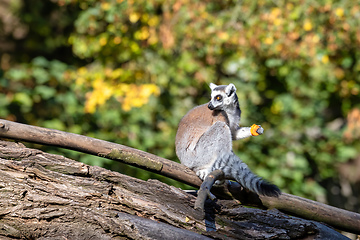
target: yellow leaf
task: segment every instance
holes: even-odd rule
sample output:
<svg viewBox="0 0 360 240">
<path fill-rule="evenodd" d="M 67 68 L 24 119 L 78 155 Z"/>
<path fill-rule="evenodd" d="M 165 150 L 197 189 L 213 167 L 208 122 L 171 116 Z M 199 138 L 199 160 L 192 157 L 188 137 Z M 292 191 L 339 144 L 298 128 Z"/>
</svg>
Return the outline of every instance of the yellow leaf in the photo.
<svg viewBox="0 0 360 240">
<path fill-rule="evenodd" d="M 264 41 L 265 44 L 270 45 L 274 42 L 274 39 L 271 37 L 267 37 Z"/>
<path fill-rule="evenodd" d="M 146 104 L 147 104 L 151 95 L 155 95 L 156 96 L 160 94 L 160 90 L 159 89 L 156 85 L 152 84 L 147 84 L 139 85 L 139 86 L 135 84 L 119 84 L 116 88 L 115 93 L 114 93 L 118 100 L 122 104 L 121 106 L 124 111 L 128 111 L 132 109 L 130 108 L 137 107 L 141 107 Z"/>
<path fill-rule="evenodd" d="M 81 77 L 77 77 L 75 83 L 76 85 L 80 86 L 84 84 L 86 80 L 84 79 L 86 78 Z"/>
<path fill-rule="evenodd" d="M 112 71 L 112 73 L 111 78 L 114 79 L 118 79 L 123 73 L 124 72 L 123 69 L 119 68 L 118 68 Z"/>
<path fill-rule="evenodd" d="M 138 21 L 140 17 L 140 14 L 135 12 L 134 12 L 130 14 L 129 18 L 130 22 L 134 23 Z"/>
<path fill-rule="evenodd" d="M 274 18 L 278 17 L 281 13 L 281 9 L 279 8 L 273 8 L 271 12 L 271 16 Z"/>
<path fill-rule="evenodd" d="M 158 41 L 157 34 L 155 30 L 153 29 L 151 29 L 149 30 L 150 36 L 147 40 L 150 45 L 156 44 Z"/>
<path fill-rule="evenodd" d="M 218 36 L 221 40 L 227 41 L 229 38 L 229 34 L 226 32 L 220 32 L 219 31 Z"/>
<path fill-rule="evenodd" d="M 140 30 L 136 32 L 135 33 L 134 37 L 139 40 L 147 40 L 145 39 L 149 38 L 150 32 L 149 34 L 149 29 L 146 27 L 142 27 L 141 30 Z"/>
<path fill-rule="evenodd" d="M 323 55 L 321 59 L 321 61 L 325 64 L 327 64 L 329 62 L 329 58 L 328 55 Z"/>
<path fill-rule="evenodd" d="M 159 23 L 159 18 L 156 16 L 152 16 L 148 21 L 148 25 L 152 27 L 155 26 L 157 26 Z"/>
<path fill-rule="evenodd" d="M 127 111 L 131 110 L 132 107 L 131 106 L 129 101 L 127 101 L 122 104 L 122 109 L 127 112 Z"/>
<path fill-rule="evenodd" d="M 88 113 L 94 113 L 96 109 L 96 102 L 94 98 L 92 97 L 93 93 L 94 92 L 88 92 L 86 95 L 87 101 L 85 103 L 85 112 Z"/>
<path fill-rule="evenodd" d="M 318 35 L 314 35 L 312 39 L 312 40 L 314 43 L 318 43 L 320 41 L 320 37 Z"/>
<path fill-rule="evenodd" d="M 146 103 L 143 98 L 139 97 L 136 97 L 132 99 L 131 103 L 133 107 L 140 107 Z"/>
<path fill-rule="evenodd" d="M 110 7 L 110 3 L 106 2 L 102 2 L 104 3 L 101 3 L 101 8 L 105 11 L 109 10 L 111 6 Z"/>
<path fill-rule="evenodd" d="M 101 37 L 99 40 L 99 44 L 102 46 L 105 46 L 107 43 L 107 39 L 105 37 Z"/>
<path fill-rule="evenodd" d="M 305 20 L 303 27 L 304 30 L 307 31 L 311 31 L 313 27 L 311 22 L 309 21 L 311 20 Z"/>
<path fill-rule="evenodd" d="M 104 104 L 113 94 L 113 92 L 112 87 L 105 83 L 101 78 L 98 78 L 93 81 L 93 91 L 86 94 L 86 98 L 87 98 L 85 105 L 85 111 L 88 113 L 94 113 L 95 111 L 97 106 L 100 106 Z"/>
<path fill-rule="evenodd" d="M 187 217 L 185 219 L 186 224 L 187 223 L 191 220 Z"/>
<path fill-rule="evenodd" d="M 78 70 L 78 74 L 81 75 L 85 75 L 87 72 L 87 68 L 85 67 L 80 67 Z"/>
<path fill-rule="evenodd" d="M 287 11 L 288 10 L 292 10 L 294 8 L 294 4 L 290 3 L 287 3 L 286 6 Z"/>
<path fill-rule="evenodd" d="M 336 8 L 335 11 L 335 15 L 339 17 L 343 17 L 344 15 L 344 9 L 340 8 Z"/>
<path fill-rule="evenodd" d="M 276 18 L 274 21 L 274 25 L 277 26 L 281 25 L 283 23 L 283 19 L 279 18 Z"/>
<path fill-rule="evenodd" d="M 148 36 L 150 35 L 148 27 L 142 27 L 141 30 L 141 39 L 144 40 L 150 37 Z"/>
</svg>

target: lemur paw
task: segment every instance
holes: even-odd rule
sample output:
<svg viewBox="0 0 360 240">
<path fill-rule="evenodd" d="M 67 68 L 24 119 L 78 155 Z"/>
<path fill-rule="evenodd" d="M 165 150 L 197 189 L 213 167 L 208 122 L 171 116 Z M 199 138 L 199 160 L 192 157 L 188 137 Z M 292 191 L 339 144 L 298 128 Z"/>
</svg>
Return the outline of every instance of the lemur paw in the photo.
<svg viewBox="0 0 360 240">
<path fill-rule="evenodd" d="M 203 181 L 204 181 L 206 177 L 209 173 L 210 172 L 206 169 L 201 169 L 203 170 L 198 170 L 196 173 L 197 176 Z"/>
<path fill-rule="evenodd" d="M 251 131 L 250 129 L 252 136 L 257 136 L 263 134 L 264 130 L 261 126 L 262 125 L 258 125 L 254 124 L 251 126 Z"/>
<path fill-rule="evenodd" d="M 207 169 L 201 169 L 203 170 L 198 170 L 196 173 L 197 177 L 198 176 L 203 182 L 207 176 L 208 176 L 209 172 Z M 225 182 L 225 180 L 216 180 L 214 184 L 214 186 L 220 186 L 224 184 Z"/>
</svg>

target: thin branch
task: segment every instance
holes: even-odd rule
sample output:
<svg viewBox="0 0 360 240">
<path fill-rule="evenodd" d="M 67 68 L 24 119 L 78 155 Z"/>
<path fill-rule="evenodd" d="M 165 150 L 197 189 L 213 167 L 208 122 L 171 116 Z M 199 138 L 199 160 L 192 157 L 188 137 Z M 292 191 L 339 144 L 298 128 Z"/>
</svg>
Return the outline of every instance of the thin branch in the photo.
<svg viewBox="0 0 360 240">
<path fill-rule="evenodd" d="M 17 123 L 0 119 L 0 137 L 17 140 L 60 147 L 111 159 L 129 164 L 168 177 L 198 188 L 201 184 L 201 180 L 197 177 L 195 173 L 188 168 L 175 162 L 159 157 L 155 155 L 125 146 L 97 139 L 75 134 Z M 274 208 L 293 215 L 304 218 L 324 222 L 338 229 L 353 233 L 360 234 L 360 214 L 344 210 L 306 199 L 288 194 L 283 193 L 277 198 L 266 197 L 253 194 L 243 190 L 238 183 L 233 183 L 229 185 L 229 189 L 233 197 L 240 200 L 243 205 L 251 205 L 260 208 Z M 217 192 L 216 196 L 224 196 L 228 198 L 229 194 L 225 191 L 221 192 Z"/>
</svg>

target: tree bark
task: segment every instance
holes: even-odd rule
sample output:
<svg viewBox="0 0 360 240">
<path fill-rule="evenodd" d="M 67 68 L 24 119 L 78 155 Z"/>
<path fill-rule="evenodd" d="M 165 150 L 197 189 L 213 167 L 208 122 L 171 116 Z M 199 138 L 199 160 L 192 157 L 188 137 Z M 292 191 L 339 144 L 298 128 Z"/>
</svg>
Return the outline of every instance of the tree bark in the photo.
<svg viewBox="0 0 360 240">
<path fill-rule="evenodd" d="M 175 162 L 142 151 L 118 144 L 113 143 L 76 134 L 22 124 L 0 119 L 0 137 L 66 148 L 119 161 L 160 174 L 198 188 L 201 184 L 201 180 L 188 168 Z M 212 191 L 216 196 L 222 198 L 238 199 L 243 204 L 265 209 L 277 208 L 279 210 L 300 217 L 323 222 L 332 226 L 338 229 L 358 234 L 360 234 L 360 214 L 329 206 L 325 204 L 284 193 L 277 198 L 261 196 L 248 192 L 243 189 L 236 183 L 232 183 L 228 189 L 220 189 Z"/>
<path fill-rule="evenodd" d="M 16 238 L 29 239 L 207 239 L 211 238 L 224 239 L 348 239 L 332 229 L 314 221 L 305 220 L 283 214 L 277 210 L 268 211 L 243 207 L 233 200 L 220 200 L 215 203 L 210 201 L 206 206 L 206 220 L 198 220 L 199 212 L 194 209 L 195 197 L 181 190 L 155 180 L 144 181 L 94 166 L 90 166 L 56 155 L 48 154 L 41 151 L 27 148 L 17 143 L 0 141 L 0 196 L 1 200 L 0 221 L 0 233 L 1 239 L 12 239 Z"/>
<path fill-rule="evenodd" d="M 0 137 L 47 145 L 55 146 L 69 149 L 121 162 L 150 171 L 151 171 L 187 184 L 191 186 L 197 187 L 201 185 L 201 180 L 188 168 L 177 163 L 137 149 L 114 143 L 109 142 L 102 140 L 80 135 L 61 131 L 22 124 L 0 119 Z"/>
</svg>

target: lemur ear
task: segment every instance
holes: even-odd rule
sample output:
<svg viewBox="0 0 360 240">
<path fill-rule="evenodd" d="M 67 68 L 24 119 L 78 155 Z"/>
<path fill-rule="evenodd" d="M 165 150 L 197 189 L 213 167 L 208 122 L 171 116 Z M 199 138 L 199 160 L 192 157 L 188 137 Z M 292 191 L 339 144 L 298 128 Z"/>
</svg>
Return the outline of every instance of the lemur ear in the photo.
<svg viewBox="0 0 360 240">
<path fill-rule="evenodd" d="M 217 85 L 212 83 L 210 83 L 210 86 L 211 90 L 212 90 L 217 87 Z"/>
<path fill-rule="evenodd" d="M 235 91 L 236 93 L 236 88 L 234 84 L 230 83 L 227 87 L 226 85 L 225 92 L 227 95 L 228 96 L 232 95 Z"/>
</svg>

